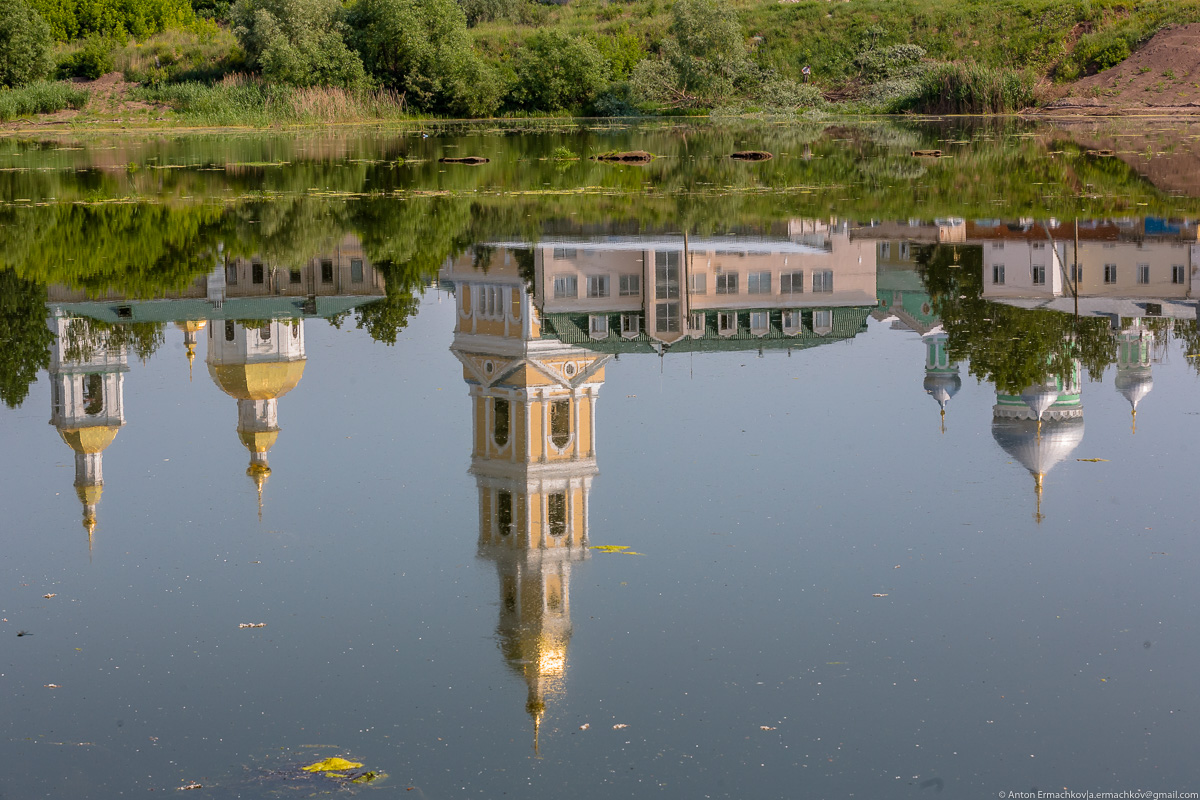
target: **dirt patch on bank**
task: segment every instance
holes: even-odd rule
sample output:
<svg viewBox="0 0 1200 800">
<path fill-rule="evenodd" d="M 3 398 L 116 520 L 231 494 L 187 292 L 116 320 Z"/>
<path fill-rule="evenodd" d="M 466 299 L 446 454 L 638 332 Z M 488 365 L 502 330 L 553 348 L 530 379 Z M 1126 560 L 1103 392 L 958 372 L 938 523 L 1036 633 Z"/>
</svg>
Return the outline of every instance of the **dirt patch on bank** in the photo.
<svg viewBox="0 0 1200 800">
<path fill-rule="evenodd" d="M 87 105 L 82 109 L 67 109 L 30 118 L 14 120 L 0 124 L 0 130 L 19 130 L 57 125 L 70 122 L 84 122 L 88 124 L 119 124 L 127 121 L 132 122 L 163 121 L 167 110 L 166 106 L 149 103 L 131 98 L 130 93 L 140 84 L 125 81 L 122 72 L 112 72 L 93 80 L 72 80 L 73 85 L 88 92 L 90 96 Z"/>
<path fill-rule="evenodd" d="M 1065 96 L 1047 105 L 1042 112 L 1081 114 L 1141 113 L 1179 115 L 1200 115 L 1200 23 L 1165 28 L 1119 65 L 1080 80 L 1070 86 Z"/>
</svg>

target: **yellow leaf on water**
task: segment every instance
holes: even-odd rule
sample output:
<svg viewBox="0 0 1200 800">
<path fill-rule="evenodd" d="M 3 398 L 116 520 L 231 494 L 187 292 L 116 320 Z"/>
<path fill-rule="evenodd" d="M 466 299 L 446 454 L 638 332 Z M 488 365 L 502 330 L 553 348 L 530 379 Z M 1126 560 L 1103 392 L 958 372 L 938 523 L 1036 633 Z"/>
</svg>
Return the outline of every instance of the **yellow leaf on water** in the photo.
<svg viewBox="0 0 1200 800">
<path fill-rule="evenodd" d="M 628 546 L 608 545 L 599 545 L 597 546 L 593 546 L 589 549 L 596 551 L 610 553 L 620 552 L 629 549 Z"/>
<path fill-rule="evenodd" d="M 352 762 L 339 757 L 332 757 L 308 766 L 302 767 L 303 771 L 312 772 L 326 772 L 338 770 L 344 770 L 361 768 L 364 764 L 356 762 Z"/>
<path fill-rule="evenodd" d="M 1077 461 L 1082 462 L 1108 462 L 1108 459 L 1096 458 L 1078 458 Z"/>
</svg>

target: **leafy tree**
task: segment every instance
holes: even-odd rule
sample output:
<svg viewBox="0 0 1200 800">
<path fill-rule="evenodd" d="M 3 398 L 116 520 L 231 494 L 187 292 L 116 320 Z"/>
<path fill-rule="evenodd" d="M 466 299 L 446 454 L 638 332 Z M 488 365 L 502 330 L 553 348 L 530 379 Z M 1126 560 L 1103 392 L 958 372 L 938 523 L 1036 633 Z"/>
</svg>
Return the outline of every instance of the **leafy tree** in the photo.
<svg viewBox="0 0 1200 800">
<path fill-rule="evenodd" d="M 45 19 L 50 26 L 53 37 L 60 41 L 68 41 L 93 34 L 118 39 L 130 36 L 141 39 L 168 28 L 185 26 L 196 18 L 189 0 L 30 0 L 32 5 Z"/>
<path fill-rule="evenodd" d="M 354 30 L 352 41 L 368 71 L 381 85 L 404 93 L 410 104 L 427 111 L 465 116 L 487 116 L 498 108 L 503 89 L 499 76 L 479 58 L 473 49 L 463 10 L 452 0 L 359 0 L 350 11 L 350 24 Z"/>
<path fill-rule="evenodd" d="M 517 82 L 512 93 L 513 100 L 519 107 L 529 110 L 554 111 L 585 108 L 592 104 L 608 84 L 609 64 L 592 41 L 557 31 L 542 31 L 528 38 L 516 59 Z"/>
<path fill-rule="evenodd" d="M 50 28 L 43 18 L 24 0 L 8 0 L 8 9 L 0 13 L 0 86 L 18 87 L 48 75 L 54 67 L 50 52 L 52 42 Z"/>
<path fill-rule="evenodd" d="M 632 83 L 636 91 L 647 100 L 675 107 L 697 107 L 712 106 L 733 96 L 738 86 L 754 75 L 743 34 L 735 12 L 725 0 L 677 0 L 672 9 L 672 20 L 668 37 L 662 45 L 659 58 L 641 61 L 633 71 Z"/>
<path fill-rule="evenodd" d="M 983 262 L 982 247 L 934 245 L 919 250 L 915 256 L 936 311 L 949 337 L 947 348 L 952 360 L 970 360 L 970 374 L 1007 394 L 1018 394 L 1028 386 L 1042 382 L 1050 375 L 1065 379 L 1071 372 L 1077 359 L 1094 380 L 1098 380 L 1108 366 L 1115 362 L 1116 348 L 1107 319 L 1096 317 L 1079 318 L 1060 312 L 1020 308 L 982 298 Z"/>
<path fill-rule="evenodd" d="M 23 403 L 38 372 L 49 365 L 50 349 L 55 337 L 46 322 L 46 289 L 44 285 L 19 278 L 8 269 L 0 272 L 0 398 L 9 408 L 15 408 Z"/>
<path fill-rule="evenodd" d="M 339 0 L 238 0 L 229 12 L 235 34 L 245 51 L 251 65 L 259 70 L 267 81 L 298 86 L 331 86 L 360 87 L 367 83 L 362 61 L 346 46 L 345 36 L 348 32 L 344 18 L 344 10 Z"/>
</svg>

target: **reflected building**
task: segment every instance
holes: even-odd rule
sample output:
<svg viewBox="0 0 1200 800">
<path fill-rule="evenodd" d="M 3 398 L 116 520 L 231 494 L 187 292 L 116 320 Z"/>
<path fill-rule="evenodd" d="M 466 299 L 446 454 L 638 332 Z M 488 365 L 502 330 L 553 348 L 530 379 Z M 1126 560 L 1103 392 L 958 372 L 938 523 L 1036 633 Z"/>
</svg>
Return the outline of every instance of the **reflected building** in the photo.
<svg viewBox="0 0 1200 800">
<path fill-rule="evenodd" d="M 951 361 L 946 347 L 949 337 L 940 327 L 924 336 L 922 340 L 926 347 L 925 377 L 923 383 L 924 390 L 938 403 L 943 434 L 945 430 L 946 405 L 961 390 L 962 382 L 957 364 Z"/>
<path fill-rule="evenodd" d="M 107 327 L 97 325 L 89 320 L 70 316 L 58 308 L 53 308 L 48 323 L 56 335 L 48 371 L 51 391 L 51 423 L 74 453 L 75 478 L 74 487 L 83 508 L 82 522 L 90 541 L 97 524 L 97 507 L 103 491 L 103 454 L 125 422 L 123 410 L 123 379 L 128 369 L 128 346 Z"/>
<path fill-rule="evenodd" d="M 258 513 L 261 520 L 264 485 L 271 471 L 267 457 L 279 434 L 278 400 L 297 386 L 303 374 L 306 362 L 302 319 L 278 319 L 258 321 L 237 321 L 228 319 L 209 321 L 207 338 L 208 348 L 206 360 L 210 376 L 218 388 L 237 401 L 237 437 L 251 454 L 246 473 L 253 481 L 258 495 Z"/>
<path fill-rule="evenodd" d="M 982 248 L 984 298 L 1029 308 L 1041 308 L 1114 317 L 1162 316 L 1193 319 L 1198 314 L 1193 284 L 1200 279 L 1200 255 L 1197 226 L 1189 221 L 1175 221 L 1152 217 L 1143 219 L 1115 219 L 1078 221 L 1024 220 L 1013 223 L 996 220 L 980 220 L 967 222 L 966 243 Z"/>
<path fill-rule="evenodd" d="M 461 363 L 471 399 L 472 431 L 471 473 L 477 484 L 479 512 L 479 555 L 496 564 L 500 594 L 497 639 L 505 661 L 527 686 L 526 710 L 531 717 L 535 750 L 548 702 L 564 693 L 571 633 L 570 582 L 573 566 L 587 557 L 589 493 L 597 470 L 595 443 L 595 408 L 609 355 L 541 336 L 543 326 L 521 272 L 529 254 L 485 251 L 491 259 L 486 272 L 477 269 L 479 253 L 447 264 L 441 279 L 453 283 L 457 313 L 452 351 Z"/>
<path fill-rule="evenodd" d="M 785 235 L 700 238 L 668 235 L 646 236 L 562 237 L 532 245 L 497 243 L 506 251 L 524 251 L 536 304 L 544 314 L 543 336 L 605 352 L 642 352 L 798 349 L 850 338 L 865 330 L 866 315 L 876 306 L 876 243 L 851 239 L 848 224 L 792 219 Z"/>
<path fill-rule="evenodd" d="M 993 414 L 992 432 L 995 440 L 1006 453 L 1025 467 L 1034 478 L 1035 502 L 1034 519 L 1040 523 L 1044 518 L 1041 505 L 1045 477 L 1053 467 L 1069 457 L 1082 440 L 1084 433 L 1081 376 L 1079 361 L 1073 361 L 1066 377 L 1048 375 L 1042 383 L 1029 386 L 1018 395 L 1011 395 L 997 390 Z"/>
<path fill-rule="evenodd" d="M 1140 318 L 1134 318 L 1128 322 L 1116 336 L 1117 348 L 1117 375 L 1115 381 L 1115 389 L 1125 397 L 1131 407 L 1131 431 L 1136 433 L 1136 423 L 1138 404 L 1153 388 L 1152 368 L 1151 364 L 1154 339 L 1153 333 L 1145 328 Z"/>
</svg>

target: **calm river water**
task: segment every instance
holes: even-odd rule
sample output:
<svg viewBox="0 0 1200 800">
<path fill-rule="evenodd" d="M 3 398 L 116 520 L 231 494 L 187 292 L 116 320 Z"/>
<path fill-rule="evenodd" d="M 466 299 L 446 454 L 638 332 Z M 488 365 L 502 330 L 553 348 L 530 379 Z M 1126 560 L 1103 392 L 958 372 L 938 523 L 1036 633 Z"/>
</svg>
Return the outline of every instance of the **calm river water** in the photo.
<svg viewBox="0 0 1200 800">
<path fill-rule="evenodd" d="M 1200 566 L 1193 446 L 1200 435 L 1200 176 L 1195 126 L 814 120 L 802 123 L 583 123 L 296 134 L 0 139 L 0 544 L 0 799 L 129 797 L 189 788 L 197 798 L 351 795 L 387 797 L 986 798 L 1033 790 L 1200 792 L 1195 742 L 1200 731 Z M 604 163 L 588 157 L 628 149 L 654 153 L 646 165 Z M 334 755 L 354 763 L 331 775 L 300 770 Z M 728 158 L 736 150 L 768 150 L 774 158 L 751 164 Z M 437 160 L 466 155 L 491 159 L 476 167 Z"/>
</svg>

